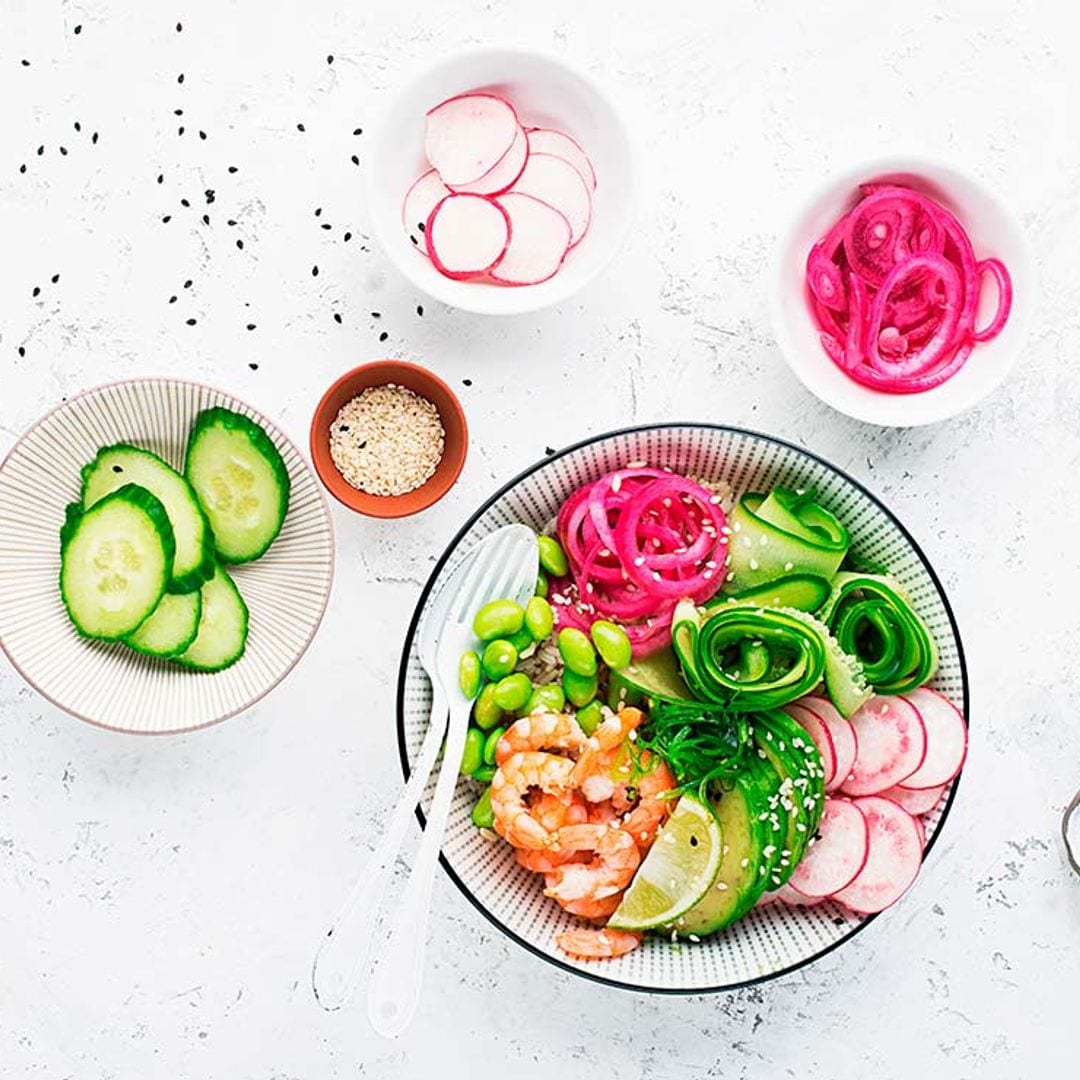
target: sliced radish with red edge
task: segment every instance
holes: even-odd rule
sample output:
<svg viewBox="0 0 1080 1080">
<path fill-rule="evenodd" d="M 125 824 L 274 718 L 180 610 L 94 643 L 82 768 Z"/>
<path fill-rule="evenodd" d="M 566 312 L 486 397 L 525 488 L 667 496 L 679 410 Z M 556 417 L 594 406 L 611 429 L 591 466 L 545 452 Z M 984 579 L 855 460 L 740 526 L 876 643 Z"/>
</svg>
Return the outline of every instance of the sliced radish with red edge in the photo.
<svg viewBox="0 0 1080 1080">
<path fill-rule="evenodd" d="M 926 754 L 921 766 L 902 781 L 904 786 L 911 789 L 936 788 L 948 783 L 959 773 L 965 759 L 967 750 L 967 729 L 961 714 L 952 702 L 936 691 L 923 687 L 902 696 L 920 713 L 926 733 Z"/>
<path fill-rule="evenodd" d="M 892 905 L 907 891 L 918 875 L 922 857 L 922 844 L 915 818 L 891 800 L 878 796 L 855 799 L 855 804 L 862 812 L 867 822 L 869 833 L 869 850 L 865 865 L 852 882 L 831 897 L 860 915 L 879 912 Z"/>
<path fill-rule="evenodd" d="M 495 95 L 483 93 L 469 93 L 450 98 L 434 107 L 427 113 L 425 131 L 425 153 L 430 163 L 448 186 L 470 184 L 478 181 L 497 166 L 513 145 L 520 127 L 515 110 L 507 101 Z"/>
<path fill-rule="evenodd" d="M 477 180 L 468 184 L 450 186 L 452 190 L 461 193 L 469 193 L 489 195 L 497 195 L 508 191 L 519 178 L 526 164 L 529 154 L 529 145 L 527 137 L 523 129 L 519 127 L 513 143 L 507 152 L 494 167 Z"/>
<path fill-rule="evenodd" d="M 437 170 L 430 169 L 415 181 L 405 196 L 402 213 L 404 227 L 409 238 L 418 251 L 427 256 L 427 248 L 424 236 L 427 225 L 427 221 L 436 205 L 451 193 L 439 176 Z"/>
<path fill-rule="evenodd" d="M 591 197 L 585 182 L 574 167 L 561 158 L 550 154 L 536 152 L 530 154 L 523 171 L 514 187 L 514 191 L 533 196 L 558 210 L 569 222 L 571 229 L 571 246 L 577 244 L 587 231 L 591 216 Z"/>
<path fill-rule="evenodd" d="M 926 748 L 926 734 L 918 710 L 901 697 L 875 697 L 862 706 L 850 719 L 858 739 L 858 754 L 851 773 L 838 790 L 850 796 L 876 795 L 899 783 L 918 769 L 924 759 Z"/>
<path fill-rule="evenodd" d="M 794 870 L 787 884 L 806 897 L 824 898 L 849 885 L 862 870 L 868 858 L 869 846 L 869 828 L 865 817 L 858 805 L 845 799 L 826 798 L 816 836 Z"/>
<path fill-rule="evenodd" d="M 906 789 L 902 786 L 896 786 L 883 791 L 880 795 L 893 801 L 913 815 L 921 815 L 930 813 L 938 804 L 945 790 L 945 785 L 936 788 L 913 790 Z"/>
<path fill-rule="evenodd" d="M 482 275 L 498 264 L 507 249 L 511 236 L 511 226 L 506 211 L 494 200 L 484 196 L 469 194 L 451 194 L 438 203 L 432 211 L 426 224 L 425 237 L 428 252 L 436 268 L 447 277 L 461 280 Z"/>
<path fill-rule="evenodd" d="M 566 218 L 557 210 L 537 198 L 518 192 L 507 192 L 497 200 L 507 213 L 511 224 L 511 238 L 504 256 L 490 274 L 494 280 L 507 285 L 520 286 L 536 284 L 549 279 L 558 271 L 570 246 L 571 230 Z"/>
<path fill-rule="evenodd" d="M 830 732 L 836 757 L 835 774 L 831 782 L 825 786 L 828 792 L 837 790 L 848 778 L 858 756 L 858 737 L 849 720 L 845 719 L 828 699 L 808 694 L 795 703 L 807 707 L 820 718 Z"/>
<path fill-rule="evenodd" d="M 925 852 L 927 838 L 926 833 L 925 825 L 920 817 L 915 816 L 913 818 L 918 830 L 920 838 L 921 850 Z"/>
<path fill-rule="evenodd" d="M 821 756 L 823 765 L 825 791 L 832 790 L 837 774 L 837 758 L 832 734 L 822 718 L 810 708 L 797 702 L 795 702 L 785 707 L 785 711 L 804 728 Z"/>
<path fill-rule="evenodd" d="M 547 153 L 561 158 L 576 169 L 590 191 L 595 190 L 597 185 L 596 175 L 590 159 L 577 141 L 562 131 L 544 128 L 529 128 L 527 132 L 528 136 L 530 153 Z"/>
</svg>

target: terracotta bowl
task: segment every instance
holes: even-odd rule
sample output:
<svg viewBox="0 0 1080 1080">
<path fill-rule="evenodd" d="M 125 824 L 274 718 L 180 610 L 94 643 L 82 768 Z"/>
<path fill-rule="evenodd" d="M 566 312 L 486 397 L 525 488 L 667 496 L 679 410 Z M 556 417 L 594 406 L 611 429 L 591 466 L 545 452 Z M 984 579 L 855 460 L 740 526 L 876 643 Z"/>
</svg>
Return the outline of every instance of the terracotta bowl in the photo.
<svg viewBox="0 0 1080 1080">
<path fill-rule="evenodd" d="M 371 517 L 388 518 L 404 517 L 426 509 L 439 500 L 453 485 L 461 472 L 467 454 L 468 434 L 466 419 L 458 398 L 444 381 L 432 372 L 414 363 L 396 360 L 379 360 L 356 367 L 336 380 L 324 394 L 315 410 L 310 431 L 310 450 L 317 474 L 324 485 L 337 500 L 352 510 Z M 403 386 L 432 402 L 437 408 L 445 433 L 445 443 L 443 456 L 433 475 L 420 487 L 398 496 L 371 495 L 352 487 L 337 470 L 330 453 L 330 427 L 341 408 L 365 389 L 390 383 Z"/>
</svg>

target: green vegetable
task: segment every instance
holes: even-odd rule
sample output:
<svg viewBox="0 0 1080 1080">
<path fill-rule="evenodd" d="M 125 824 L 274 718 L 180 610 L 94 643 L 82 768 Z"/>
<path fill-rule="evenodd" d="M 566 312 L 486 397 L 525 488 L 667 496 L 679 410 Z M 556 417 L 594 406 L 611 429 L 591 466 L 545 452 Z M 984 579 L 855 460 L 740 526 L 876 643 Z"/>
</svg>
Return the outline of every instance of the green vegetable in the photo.
<svg viewBox="0 0 1080 1080">
<path fill-rule="evenodd" d="M 549 582 L 547 576 L 540 570 L 537 576 L 534 594 L 541 597 L 547 597 L 549 589 Z"/>
<path fill-rule="evenodd" d="M 598 688 L 598 678 L 596 674 L 589 676 L 581 675 L 568 667 L 563 670 L 562 685 L 567 700 L 576 707 L 583 707 L 595 699 Z"/>
<path fill-rule="evenodd" d="M 519 654 L 519 658 L 531 647 L 535 644 L 535 639 L 526 626 L 514 634 L 505 639 L 511 643 Z"/>
<path fill-rule="evenodd" d="M 84 511 L 76 504 L 70 504 L 60 533 L 61 549 L 60 594 L 70 619 L 81 636 L 111 641 L 130 635 L 155 611 L 171 578 L 175 548 L 174 534 L 166 509 L 156 496 L 143 487 L 128 483 Z"/>
<path fill-rule="evenodd" d="M 590 632 L 591 640 L 603 661 L 613 670 L 618 671 L 628 666 L 632 660 L 632 647 L 628 636 L 621 626 L 606 620 L 598 620 L 591 625 Z"/>
<path fill-rule="evenodd" d="M 485 742 L 484 732 L 475 727 L 470 727 L 467 732 L 464 748 L 459 771 L 461 775 L 470 775 L 483 764 L 483 754 Z"/>
<path fill-rule="evenodd" d="M 477 653 L 472 650 L 467 650 L 462 655 L 459 661 L 458 678 L 459 686 L 462 692 L 468 700 L 473 700 L 479 693 L 482 681 L 481 661 Z"/>
<path fill-rule="evenodd" d="M 166 659 L 184 652 L 194 640 L 197 634 L 201 615 L 202 602 L 200 591 L 181 594 L 165 593 L 151 615 L 131 634 L 124 639 L 125 643 L 135 651 L 151 656 Z"/>
<path fill-rule="evenodd" d="M 491 790 L 489 785 L 484 791 L 473 808 L 471 815 L 471 820 L 476 827 L 490 829 L 494 824 L 494 814 L 491 804 Z"/>
<path fill-rule="evenodd" d="M 484 766 L 493 766 L 495 763 L 495 759 L 498 742 L 506 732 L 505 726 L 499 726 L 488 733 L 483 745 L 482 757 Z"/>
<path fill-rule="evenodd" d="M 494 765 L 483 764 L 472 773 L 472 779 L 488 785 L 496 773 L 497 769 Z"/>
<path fill-rule="evenodd" d="M 525 611 L 525 624 L 533 638 L 537 641 L 543 641 L 551 634 L 554 624 L 554 613 L 550 604 L 544 597 L 534 596 L 528 601 Z"/>
<path fill-rule="evenodd" d="M 219 559 L 227 563 L 249 562 L 260 557 L 279 534 L 287 512 L 290 494 L 290 478 L 281 454 L 263 429 L 248 417 L 216 406 L 201 412 L 192 427 L 186 451 L 185 474 L 209 520 Z"/>
<path fill-rule="evenodd" d="M 558 650 L 567 668 L 580 675 L 591 676 L 597 674 L 598 668 L 596 652 L 587 636 L 579 629 L 572 627 L 561 629 L 558 635 Z"/>
<path fill-rule="evenodd" d="M 239 660 L 245 651 L 248 632 L 248 610 L 235 584 L 221 566 L 216 566 L 214 577 L 201 587 L 201 611 L 198 631 L 194 640 L 185 651 L 174 658 L 174 662 L 197 671 L 212 672 L 224 670 Z"/>
<path fill-rule="evenodd" d="M 533 689 L 530 678 L 522 672 L 509 674 L 501 679 L 496 685 L 492 695 L 495 702 L 504 712 L 515 712 L 523 708 L 528 702 Z"/>
<path fill-rule="evenodd" d="M 604 718 L 603 706 L 600 701 L 594 700 L 577 710 L 576 717 L 578 724 L 587 736 L 591 736 Z"/>
<path fill-rule="evenodd" d="M 527 715 L 538 711 L 545 712 L 562 712 L 566 703 L 565 695 L 562 687 L 557 684 L 545 684 L 535 687 L 524 711 Z"/>
<path fill-rule="evenodd" d="M 485 731 L 494 727 L 502 718 L 502 710 L 494 699 L 496 684 L 488 683 L 481 690 L 473 706 L 473 718 L 478 727 Z"/>
<path fill-rule="evenodd" d="M 936 642 L 923 621 L 914 610 L 910 599 L 898 582 L 887 576 L 841 572 L 835 578 L 831 595 L 819 616 L 828 625 L 842 649 L 860 660 L 868 683 L 880 694 L 903 694 L 927 682 L 937 669 L 938 657 Z"/>
<path fill-rule="evenodd" d="M 815 501 L 813 492 L 801 493 L 778 486 L 768 496 L 758 493 L 748 493 L 737 504 L 731 516 L 730 573 L 723 589 L 729 594 L 741 592 L 792 574 L 818 576 L 831 580 L 847 553 L 851 542 L 848 530 L 834 515 Z"/>
<path fill-rule="evenodd" d="M 719 704 L 732 711 L 753 712 L 779 707 L 813 691 L 823 679 L 831 701 L 844 716 L 849 716 L 871 696 L 857 659 L 844 653 L 824 625 L 806 612 L 741 604 L 726 605 L 701 615 L 691 602 L 680 602 L 673 617 L 673 646 L 694 698 Z"/>
<path fill-rule="evenodd" d="M 484 649 L 481 660 L 482 669 L 486 677 L 493 682 L 499 680 L 513 671 L 518 661 L 518 652 L 510 642 L 504 639 L 496 639 L 488 643 Z"/>
<path fill-rule="evenodd" d="M 489 641 L 498 638 L 506 638 L 518 632 L 524 624 L 524 609 L 512 599 L 497 599 L 487 603 L 478 610 L 473 621 L 473 630 L 476 636 L 483 641 Z"/>
<path fill-rule="evenodd" d="M 539 557 L 541 569 L 554 578 L 561 578 L 566 576 L 569 571 L 567 558 L 561 546 L 557 540 L 548 536 L 542 535 L 538 537 Z"/>
<path fill-rule="evenodd" d="M 704 605 L 708 609 L 728 603 L 737 602 L 775 607 L 794 608 L 812 613 L 817 612 L 829 597 L 832 586 L 827 578 L 811 574 L 794 574 L 729 595 L 717 594 Z"/>
<path fill-rule="evenodd" d="M 616 711 L 624 705 L 650 707 L 656 702 L 662 700 L 689 700 L 693 697 L 679 669 L 678 661 L 671 647 L 665 647 L 631 663 L 620 671 L 610 673 L 608 687 L 608 705 Z"/>
</svg>

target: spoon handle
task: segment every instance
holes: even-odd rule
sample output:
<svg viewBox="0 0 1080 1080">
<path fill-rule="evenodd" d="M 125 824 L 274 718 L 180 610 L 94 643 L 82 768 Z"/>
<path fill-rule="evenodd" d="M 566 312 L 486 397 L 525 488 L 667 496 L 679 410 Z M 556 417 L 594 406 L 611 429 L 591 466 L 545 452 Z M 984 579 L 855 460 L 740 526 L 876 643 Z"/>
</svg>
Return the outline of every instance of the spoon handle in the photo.
<svg viewBox="0 0 1080 1080">
<path fill-rule="evenodd" d="M 416 805 L 433 769 L 442 741 L 447 710 L 446 695 L 440 681 L 433 678 L 431 718 L 424 740 L 405 789 L 394 810 L 388 826 L 317 950 L 312 969 L 312 989 L 320 1005 L 328 1011 L 339 1009 L 351 999 L 370 954 L 373 930 L 396 856 L 405 838 Z M 460 748 L 453 762 L 460 761 Z"/>
<path fill-rule="evenodd" d="M 368 1017 L 374 1029 L 385 1037 L 396 1037 L 406 1029 L 416 1010 L 421 990 L 429 911 L 437 859 L 458 779 L 458 766 L 464 749 L 470 705 L 463 697 L 452 704 L 444 757 L 434 796 L 420 846 L 400 904 L 395 912 L 389 936 L 378 956 L 368 994 Z"/>
</svg>

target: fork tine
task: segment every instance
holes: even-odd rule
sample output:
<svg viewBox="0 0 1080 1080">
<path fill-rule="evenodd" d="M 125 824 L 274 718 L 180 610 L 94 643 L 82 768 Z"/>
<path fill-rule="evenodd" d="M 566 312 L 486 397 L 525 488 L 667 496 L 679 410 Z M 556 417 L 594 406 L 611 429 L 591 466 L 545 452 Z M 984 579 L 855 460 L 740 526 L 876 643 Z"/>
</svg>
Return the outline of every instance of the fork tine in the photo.
<svg viewBox="0 0 1080 1080">
<path fill-rule="evenodd" d="M 478 604 L 479 594 L 501 561 L 509 538 L 501 535 L 477 557 L 459 591 L 450 620 L 460 623 L 472 617 Z"/>
</svg>

